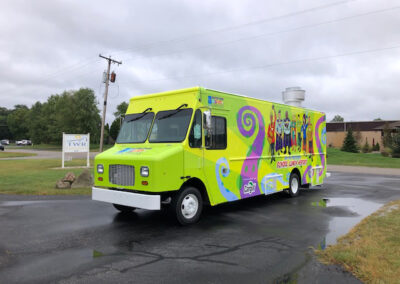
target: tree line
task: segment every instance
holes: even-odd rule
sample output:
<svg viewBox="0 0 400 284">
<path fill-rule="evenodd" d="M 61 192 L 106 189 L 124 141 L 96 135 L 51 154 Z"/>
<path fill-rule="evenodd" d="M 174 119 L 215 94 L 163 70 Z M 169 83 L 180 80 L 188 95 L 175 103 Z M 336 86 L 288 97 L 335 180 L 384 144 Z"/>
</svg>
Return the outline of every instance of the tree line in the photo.
<svg viewBox="0 0 400 284">
<path fill-rule="evenodd" d="M 94 91 L 88 88 L 82 88 L 78 90 L 66 91 L 62 92 L 64 93 L 51 95 L 44 103 L 39 102 L 34 103 L 30 108 L 25 105 L 15 105 L 13 109 L 8 109 L 0 106 L 0 139 L 8 139 L 13 140 L 30 139 L 33 143 L 58 144 L 62 144 L 62 132 L 69 133 L 91 133 L 91 142 L 98 143 L 100 139 L 100 133 L 101 121 L 100 112 L 98 108 Z"/>
</svg>

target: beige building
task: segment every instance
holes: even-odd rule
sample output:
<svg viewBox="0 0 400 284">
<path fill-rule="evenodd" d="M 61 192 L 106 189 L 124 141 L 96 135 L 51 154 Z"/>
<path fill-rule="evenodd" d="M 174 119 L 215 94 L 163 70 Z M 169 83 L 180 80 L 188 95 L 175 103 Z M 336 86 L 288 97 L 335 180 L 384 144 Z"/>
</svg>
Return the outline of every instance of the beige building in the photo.
<svg viewBox="0 0 400 284">
<path fill-rule="evenodd" d="M 384 129 L 386 125 L 393 133 L 400 129 L 400 121 L 390 120 L 392 121 L 371 121 L 349 122 L 329 122 L 326 124 L 327 136 L 327 143 L 328 147 L 333 147 L 338 148 L 342 147 L 344 139 L 346 135 L 349 128 L 351 128 L 354 136 L 360 146 L 364 145 L 366 141 L 372 146 L 378 142 L 382 149 L 383 128 Z"/>
</svg>

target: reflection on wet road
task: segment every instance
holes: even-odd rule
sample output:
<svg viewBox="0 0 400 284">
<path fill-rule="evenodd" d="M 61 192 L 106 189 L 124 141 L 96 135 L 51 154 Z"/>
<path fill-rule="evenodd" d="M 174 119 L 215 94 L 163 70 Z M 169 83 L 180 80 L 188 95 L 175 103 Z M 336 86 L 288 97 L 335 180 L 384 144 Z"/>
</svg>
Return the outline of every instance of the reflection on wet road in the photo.
<svg viewBox="0 0 400 284">
<path fill-rule="evenodd" d="M 353 227 L 366 217 L 379 209 L 384 204 L 357 198 L 324 198 L 316 202 L 312 202 L 312 205 L 319 207 L 326 208 L 324 211 L 334 217 L 329 219 L 329 231 L 324 238 L 320 246 L 323 250 L 328 245 L 336 244 L 337 238 L 348 233 L 352 227 Z"/>
<path fill-rule="evenodd" d="M 251 199 L 206 209 L 203 218 L 198 224 L 188 227 L 179 227 L 163 211 L 155 212 L 141 210 L 127 215 L 118 213 L 108 204 L 92 201 L 86 197 L 46 197 L 0 196 L 0 283 L 28 283 L 59 282 L 63 283 L 122 282 L 149 283 L 159 282 L 172 283 L 236 282 L 267 283 L 286 283 L 290 282 L 307 283 L 358 283 L 357 279 L 337 268 L 327 267 L 315 261 L 311 248 L 335 243 L 337 237 L 345 233 L 363 218 L 390 200 L 400 198 L 400 177 L 364 176 L 338 173 L 329 178 L 325 186 L 302 191 L 298 198 L 290 198 L 283 193 Z"/>
</svg>

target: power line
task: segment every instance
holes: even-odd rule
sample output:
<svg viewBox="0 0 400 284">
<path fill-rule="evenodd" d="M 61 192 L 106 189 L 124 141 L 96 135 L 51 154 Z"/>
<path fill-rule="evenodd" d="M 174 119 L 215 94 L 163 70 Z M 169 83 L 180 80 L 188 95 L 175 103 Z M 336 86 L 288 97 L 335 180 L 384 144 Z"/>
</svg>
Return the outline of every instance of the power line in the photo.
<svg viewBox="0 0 400 284">
<path fill-rule="evenodd" d="M 189 49 L 183 49 L 170 52 L 163 53 L 149 56 L 139 56 L 131 58 L 124 59 L 125 63 L 127 61 L 143 58 L 152 58 L 175 54 L 183 53 L 193 51 L 204 49 L 211 48 L 218 46 L 231 44 L 243 41 L 255 39 L 263 37 L 267 37 L 281 34 L 286 33 L 297 31 L 304 29 L 308 29 L 330 24 L 336 23 L 341 21 L 345 21 L 372 15 L 377 14 L 398 10 L 400 9 L 400 6 L 395 6 L 389 8 L 377 10 L 372 11 L 345 17 L 324 21 L 317 23 L 305 25 L 288 29 L 266 33 L 237 39 L 229 41 L 222 42 L 211 44 L 201 46 Z M 87 74 L 88 72 L 82 73 Z"/>
<path fill-rule="evenodd" d="M 344 53 L 333 55 L 324 56 L 309 58 L 298 59 L 289 61 L 278 62 L 259 66 L 246 67 L 242 68 L 238 68 L 227 70 L 212 72 L 195 74 L 185 75 L 187 76 L 168 77 L 157 79 L 150 80 L 130 81 L 133 82 L 152 82 L 168 80 L 176 80 L 196 77 L 200 77 L 228 73 L 232 73 L 241 71 L 245 71 L 257 69 L 266 69 L 272 67 L 309 62 L 335 58 L 351 56 L 356 55 L 365 54 L 395 49 L 399 49 L 400 45 L 393 46 L 373 49 L 362 50 Z"/>
<path fill-rule="evenodd" d="M 318 6 L 295 12 L 293 12 L 278 16 L 259 20 L 246 23 L 239 25 L 226 27 L 198 33 L 177 38 L 161 41 L 146 44 L 139 47 L 118 50 L 110 53 L 114 54 L 127 52 L 133 50 L 140 50 L 155 45 L 159 46 L 160 45 L 169 43 L 176 42 L 184 41 L 188 39 L 208 34 L 228 31 L 238 29 L 245 27 L 264 23 L 278 20 L 299 15 L 316 11 L 351 2 L 357 1 L 359 0 L 347 0 L 345 1 L 340 1 Z M 64 75 L 65 72 L 70 72 L 78 70 L 83 68 L 93 63 L 97 59 L 93 58 L 89 58 L 81 62 L 71 65 L 67 66 L 47 75 L 43 76 L 47 79 L 52 79 L 61 75 Z"/>
<path fill-rule="evenodd" d="M 356 1 L 359 0 L 348 0 L 344 1 L 340 1 L 318 6 L 306 9 L 277 16 L 259 20 L 246 23 L 238 25 L 231 26 L 192 34 L 167 40 L 159 41 L 146 44 L 138 47 L 134 47 L 130 48 L 117 50 L 110 53 L 115 55 L 116 54 L 133 50 L 139 50 L 147 48 L 150 46 L 183 41 L 196 37 L 205 35 L 215 33 L 225 32 L 251 26 L 265 23 L 283 19 L 304 14 L 316 11 L 321 10 L 340 5 Z"/>
<path fill-rule="evenodd" d="M 138 56 L 130 58 L 124 59 L 125 62 L 128 61 L 140 58 L 151 58 L 163 56 L 167 55 L 176 54 L 199 50 L 203 49 L 210 48 L 222 45 L 226 45 L 242 41 L 250 40 L 258 38 L 265 37 L 282 34 L 283 33 L 287 33 L 304 29 L 312 28 L 334 23 L 372 15 L 400 9 L 400 6 L 396 6 L 390 8 L 372 11 L 360 14 L 340 18 L 321 22 L 312 24 L 305 25 L 293 28 L 277 31 L 261 34 L 253 36 L 245 37 L 229 41 L 227 41 L 211 44 L 201 46 L 194 48 L 177 50 L 170 52 L 147 56 L 141 55 L 143 56 Z"/>
</svg>

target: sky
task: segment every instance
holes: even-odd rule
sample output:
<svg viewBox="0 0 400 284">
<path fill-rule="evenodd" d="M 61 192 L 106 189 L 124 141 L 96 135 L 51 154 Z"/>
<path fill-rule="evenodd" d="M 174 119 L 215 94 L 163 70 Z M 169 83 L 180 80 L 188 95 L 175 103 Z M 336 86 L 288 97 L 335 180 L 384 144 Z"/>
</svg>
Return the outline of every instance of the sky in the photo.
<svg viewBox="0 0 400 284">
<path fill-rule="evenodd" d="M 284 88 L 298 86 L 306 91 L 305 107 L 325 112 L 329 122 L 337 113 L 349 121 L 371 120 L 378 118 L 400 120 L 400 2 L 392 0 L 319 1 L 315 0 L 247 1 L 234 0 L 202 1 L 171 0 L 167 1 L 102 1 L 42 1 L 4 0 L 0 12 L 0 106 L 10 108 L 17 104 L 33 105 L 36 101 L 45 102 L 50 95 L 86 87 L 93 89 L 102 111 L 104 88 L 102 77 L 107 63 L 99 54 L 121 61 L 121 65 L 113 64 L 112 69 L 117 75 L 116 83 L 110 84 L 106 120 L 111 123 L 117 105 L 138 95 L 197 86 L 248 96 L 281 103 Z"/>
</svg>

